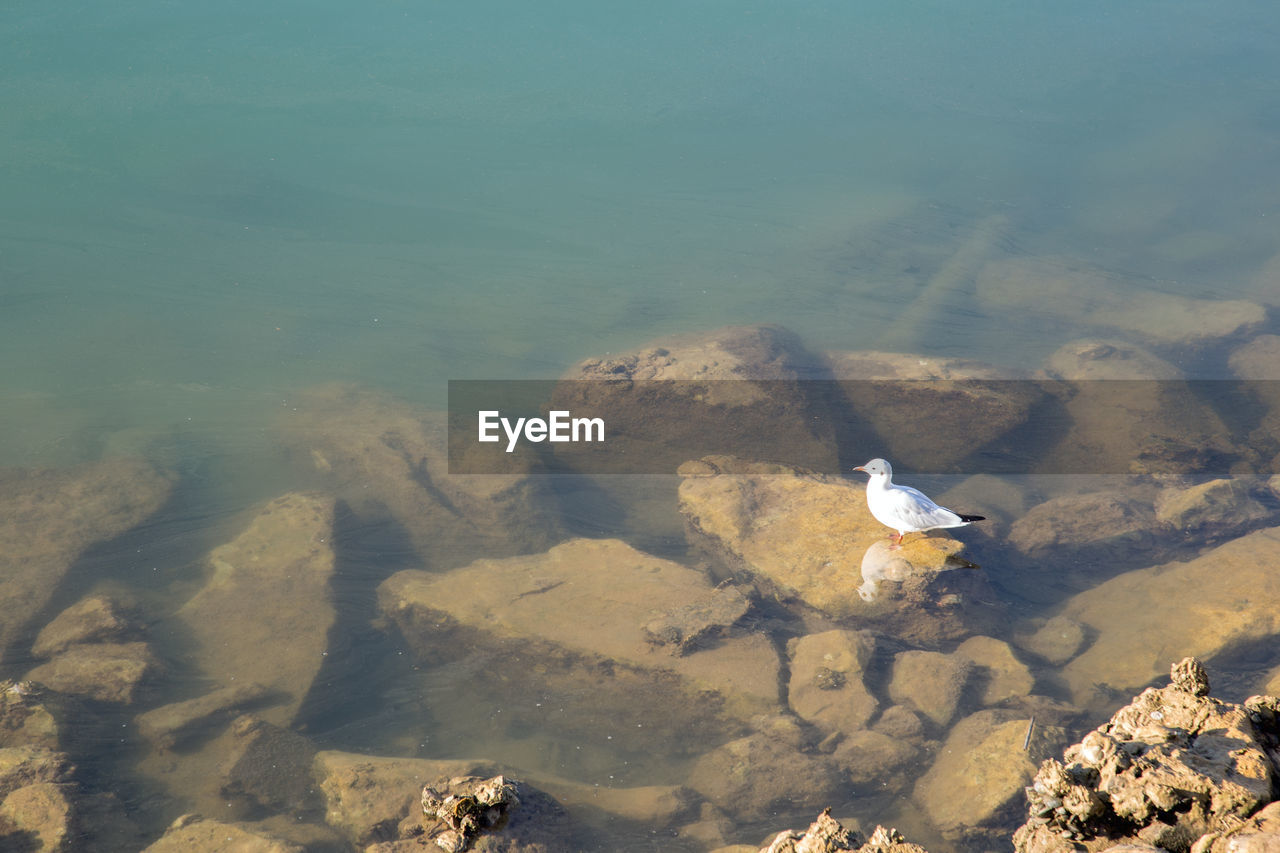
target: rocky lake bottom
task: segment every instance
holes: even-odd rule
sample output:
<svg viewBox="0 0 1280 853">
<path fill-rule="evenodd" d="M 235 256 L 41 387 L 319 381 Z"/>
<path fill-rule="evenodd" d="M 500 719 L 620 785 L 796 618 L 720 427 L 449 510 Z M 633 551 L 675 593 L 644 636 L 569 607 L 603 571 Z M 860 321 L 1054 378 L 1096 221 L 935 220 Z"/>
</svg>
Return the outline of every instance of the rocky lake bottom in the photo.
<svg viewBox="0 0 1280 853">
<path fill-rule="evenodd" d="M 269 441 L 287 478 L 277 493 L 202 527 L 201 482 L 183 469 L 167 436 L 130 436 L 122 450 L 78 467 L 0 472 L 0 678 L 0 840 L 14 850 L 402 851 L 427 849 L 732 851 L 849 849 L 954 851 L 1103 849 L 1126 838 L 1139 849 L 1260 850 L 1232 837 L 1276 832 L 1274 823 L 1248 821 L 1276 796 L 1275 699 L 1280 690 L 1280 480 L 1273 475 L 1280 401 L 1263 381 L 1229 407 L 1189 391 L 1168 353 L 1188 340 L 1144 336 L 1141 322 L 1130 338 L 1080 339 L 1022 374 L 962 360 L 868 351 L 812 353 L 780 326 L 734 327 L 679 336 L 573 367 L 564 394 L 600 393 L 619 412 L 610 452 L 642 451 L 645 424 L 688 421 L 667 440 L 684 461 L 664 476 L 587 471 L 551 475 L 524 457 L 506 474 L 451 474 L 446 418 L 375 389 L 341 384 L 307 389 L 281 410 Z M 897 548 L 867 510 L 863 481 L 833 473 L 875 455 L 911 460 L 924 440 L 936 470 L 982 471 L 975 448 L 995 446 L 1048 404 L 1067 426 L 1039 440 L 1040 471 L 899 477 L 986 521 L 960 530 L 913 534 Z M 1190 302 L 1161 309 L 1200 322 L 1203 359 L 1218 358 L 1241 381 L 1280 377 L 1280 338 L 1260 333 L 1266 312 L 1242 302 L 1212 310 Z M 1136 382 L 1118 401 L 1086 383 L 1047 401 L 1032 378 Z M 667 396 L 628 402 L 617 381 L 679 380 Z M 712 395 L 730 381 L 735 393 L 692 411 L 681 394 Z M 722 452 L 731 430 L 762 439 L 752 451 Z M 777 833 L 813 824 L 826 843 L 781 840 Z M 840 394 L 811 399 L 813 378 L 849 383 Z M 1118 324 L 1126 306 L 1106 303 L 1098 312 Z"/>
</svg>

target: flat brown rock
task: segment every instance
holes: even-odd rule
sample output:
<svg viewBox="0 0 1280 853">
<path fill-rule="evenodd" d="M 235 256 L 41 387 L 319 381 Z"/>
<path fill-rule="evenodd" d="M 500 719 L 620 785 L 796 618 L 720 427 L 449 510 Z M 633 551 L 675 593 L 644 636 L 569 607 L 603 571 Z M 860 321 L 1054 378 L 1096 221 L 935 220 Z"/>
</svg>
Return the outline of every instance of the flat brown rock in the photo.
<svg viewBox="0 0 1280 853">
<path fill-rule="evenodd" d="M 244 532 L 233 541 L 215 549 L 208 558 L 213 571 L 205 585 L 176 614 L 195 641 L 195 657 L 203 672 L 223 687 L 252 683 L 261 685 L 282 696 L 282 703 L 260 712 L 263 718 L 281 725 L 291 722 L 320 668 L 336 616 L 329 586 L 334 572 L 333 535 L 334 499 L 294 492 L 271 501 L 261 509 Z"/>
<path fill-rule="evenodd" d="M 713 586 L 702 572 L 635 550 L 621 541 L 574 539 L 543 554 L 482 561 L 445 573 L 400 571 L 379 587 L 380 608 L 398 625 L 415 651 L 424 658 L 443 659 L 481 647 L 497 652 L 514 646 L 510 678 L 530 678 L 530 661 L 541 658 L 564 678 L 600 677 L 592 674 L 606 660 L 617 689 L 637 689 L 632 699 L 614 698 L 624 706 L 632 701 L 653 702 L 672 691 L 710 691 L 718 700 L 696 703 L 687 710 L 699 716 L 723 712 L 740 719 L 777 708 L 780 661 L 767 636 L 741 630 L 702 644 L 690 653 L 677 657 L 652 642 L 646 628 L 655 618 L 708 595 Z M 466 644 L 448 639 L 455 625 L 468 631 Z M 503 651 L 490 665 L 502 666 Z M 598 702 L 609 690 L 597 687 Z M 618 713 L 636 713 L 621 706 Z"/>
<path fill-rule="evenodd" d="M 985 580 L 963 557 L 963 544 L 941 531 L 910 536 L 901 548 L 889 549 L 887 536 L 890 531 L 872 518 L 866 504 L 865 485 L 852 480 L 825 476 L 792 467 L 713 456 L 682 465 L 679 498 L 691 545 L 731 572 L 745 571 L 772 586 L 781 595 L 792 596 L 833 617 L 857 619 L 859 627 L 871 627 L 914 642 L 933 644 L 980 630 L 995 617 L 981 604 L 996 597 L 982 594 Z"/>
<path fill-rule="evenodd" d="M 62 693 L 81 696 L 98 701 L 126 704 L 136 701 L 149 680 L 158 675 L 163 666 L 144 641 L 127 643 L 105 643 L 73 646 L 27 674 L 27 678 Z"/>
<path fill-rule="evenodd" d="M 1280 576 L 1274 569 L 1280 561 L 1280 529 L 1274 526 L 1228 542 L 1195 559 L 1127 572 L 1071 598 L 1058 614 L 1084 626 L 1095 638 L 1090 646 L 1066 666 L 1062 673 L 1078 705 L 1104 700 L 1108 691 L 1132 692 L 1162 674 L 1169 660 L 1192 656 L 1208 659 L 1233 645 L 1280 633 Z"/>
<path fill-rule="evenodd" d="M 66 470 L 0 470 L 0 600 L 6 605 L 0 609 L 0 663 L 11 658 L 15 646 L 33 627 L 30 621 L 46 607 L 70 566 L 90 545 L 116 537 L 137 525 L 156 512 L 168 498 L 173 483 L 147 463 L 134 459 L 111 459 Z"/>
</svg>

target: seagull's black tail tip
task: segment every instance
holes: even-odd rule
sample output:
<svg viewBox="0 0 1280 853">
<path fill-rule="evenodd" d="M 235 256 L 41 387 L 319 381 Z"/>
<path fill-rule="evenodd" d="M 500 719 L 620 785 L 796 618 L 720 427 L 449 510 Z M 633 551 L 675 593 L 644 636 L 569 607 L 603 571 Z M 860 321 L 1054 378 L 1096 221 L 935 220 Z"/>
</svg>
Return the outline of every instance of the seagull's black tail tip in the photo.
<svg viewBox="0 0 1280 853">
<path fill-rule="evenodd" d="M 987 519 L 984 516 L 976 515 L 964 515 L 962 514 L 959 516 L 962 521 L 967 523 L 985 520 Z"/>
</svg>

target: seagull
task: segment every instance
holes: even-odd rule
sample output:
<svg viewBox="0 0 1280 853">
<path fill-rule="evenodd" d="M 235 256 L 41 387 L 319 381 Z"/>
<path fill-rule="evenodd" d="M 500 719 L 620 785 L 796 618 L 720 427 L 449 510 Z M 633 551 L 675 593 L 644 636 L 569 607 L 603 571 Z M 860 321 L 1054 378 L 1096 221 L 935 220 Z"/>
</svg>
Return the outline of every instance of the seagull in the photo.
<svg viewBox="0 0 1280 853">
<path fill-rule="evenodd" d="M 984 516 L 959 514 L 937 504 L 917 489 L 892 483 L 892 467 L 888 461 L 878 458 L 852 469 L 866 473 L 871 477 L 867 484 L 867 501 L 870 512 L 881 523 L 897 531 L 891 538 L 895 546 L 899 545 L 906 533 L 964 526 L 972 522 L 986 520 Z"/>
</svg>

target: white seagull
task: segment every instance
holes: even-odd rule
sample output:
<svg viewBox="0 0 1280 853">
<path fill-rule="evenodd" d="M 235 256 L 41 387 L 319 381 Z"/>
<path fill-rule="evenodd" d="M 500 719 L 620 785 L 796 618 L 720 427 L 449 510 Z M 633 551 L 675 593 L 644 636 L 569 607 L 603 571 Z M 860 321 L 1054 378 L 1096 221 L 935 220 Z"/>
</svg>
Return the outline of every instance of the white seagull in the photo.
<svg viewBox="0 0 1280 853">
<path fill-rule="evenodd" d="M 917 489 L 892 483 L 892 466 L 884 459 L 877 458 L 853 469 L 867 473 L 870 478 L 867 484 L 867 501 L 870 512 L 881 523 L 897 531 L 891 538 L 895 545 L 900 544 L 906 533 L 964 526 L 972 522 L 986 520 L 983 516 L 959 514 L 937 504 Z"/>
</svg>

